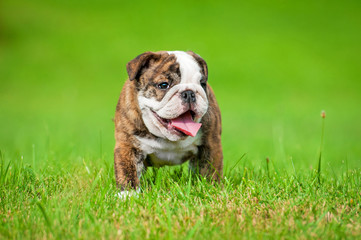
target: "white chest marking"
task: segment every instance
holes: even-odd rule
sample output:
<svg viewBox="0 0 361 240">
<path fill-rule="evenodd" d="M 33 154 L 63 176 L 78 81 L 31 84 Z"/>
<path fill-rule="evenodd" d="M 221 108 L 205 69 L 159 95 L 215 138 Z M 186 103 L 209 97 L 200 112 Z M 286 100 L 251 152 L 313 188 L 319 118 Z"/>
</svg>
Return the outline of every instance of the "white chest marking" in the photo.
<svg viewBox="0 0 361 240">
<path fill-rule="evenodd" d="M 166 165 L 177 165 L 182 164 L 185 156 L 191 153 L 197 154 L 198 150 L 197 146 L 201 145 L 201 131 L 194 137 L 188 137 L 184 140 L 174 142 L 163 139 L 149 139 L 145 138 L 137 137 L 140 143 L 140 147 L 143 151 L 145 155 L 149 155 L 152 163 L 154 167 L 160 167 Z"/>
</svg>

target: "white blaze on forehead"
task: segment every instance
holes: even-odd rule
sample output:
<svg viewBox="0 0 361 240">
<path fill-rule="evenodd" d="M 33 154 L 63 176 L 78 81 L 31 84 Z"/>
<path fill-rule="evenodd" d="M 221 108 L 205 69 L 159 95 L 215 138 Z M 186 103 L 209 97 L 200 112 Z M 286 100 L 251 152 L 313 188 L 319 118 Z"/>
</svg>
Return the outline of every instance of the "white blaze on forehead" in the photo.
<svg viewBox="0 0 361 240">
<path fill-rule="evenodd" d="M 180 66 L 181 80 L 181 84 L 190 83 L 199 83 L 201 78 L 201 70 L 198 64 L 192 56 L 185 52 L 181 51 L 168 51 L 169 54 L 173 54 L 175 55 Z"/>
</svg>

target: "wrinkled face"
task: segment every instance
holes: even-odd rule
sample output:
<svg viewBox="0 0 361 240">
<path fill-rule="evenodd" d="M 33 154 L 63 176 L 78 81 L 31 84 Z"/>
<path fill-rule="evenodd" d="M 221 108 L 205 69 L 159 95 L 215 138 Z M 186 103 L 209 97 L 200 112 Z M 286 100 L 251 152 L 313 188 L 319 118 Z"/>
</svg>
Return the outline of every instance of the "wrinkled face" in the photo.
<svg viewBox="0 0 361 240">
<path fill-rule="evenodd" d="M 185 133 L 185 130 L 179 130 L 176 122 L 185 123 L 190 129 L 198 124 L 208 108 L 208 102 L 206 90 L 207 86 L 207 68 L 206 64 L 202 58 L 192 52 L 186 52 L 176 51 L 172 52 L 145 53 L 128 63 L 127 68 L 130 80 L 135 80 L 138 91 L 138 101 L 142 114 L 143 121 L 150 132 L 159 137 L 174 141 L 184 139 L 190 135 Z"/>
</svg>

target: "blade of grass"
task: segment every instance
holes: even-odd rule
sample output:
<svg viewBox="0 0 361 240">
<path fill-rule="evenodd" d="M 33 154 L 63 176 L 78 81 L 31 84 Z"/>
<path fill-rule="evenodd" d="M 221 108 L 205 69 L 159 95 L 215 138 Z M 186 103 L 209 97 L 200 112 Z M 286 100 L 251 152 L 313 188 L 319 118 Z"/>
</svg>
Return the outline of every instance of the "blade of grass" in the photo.
<svg viewBox="0 0 361 240">
<path fill-rule="evenodd" d="M 321 140 L 319 155 L 318 162 L 317 175 L 318 183 L 321 184 L 321 180 L 320 176 L 321 172 L 321 164 L 322 152 L 324 137 L 325 120 L 326 115 L 325 112 L 326 111 L 321 111 L 322 123 Z"/>
<path fill-rule="evenodd" d="M 229 172 L 229 175 L 233 170 L 239 163 L 246 155 L 248 153 L 244 153 L 237 161 L 233 166 L 233 168 L 232 166 L 228 172 Z"/>
<path fill-rule="evenodd" d="M 36 201 L 36 204 L 40 210 L 44 218 L 45 222 L 47 226 L 50 230 L 51 232 L 52 230 L 52 225 L 45 210 L 43 206 L 40 202 L 41 201 Z"/>
</svg>

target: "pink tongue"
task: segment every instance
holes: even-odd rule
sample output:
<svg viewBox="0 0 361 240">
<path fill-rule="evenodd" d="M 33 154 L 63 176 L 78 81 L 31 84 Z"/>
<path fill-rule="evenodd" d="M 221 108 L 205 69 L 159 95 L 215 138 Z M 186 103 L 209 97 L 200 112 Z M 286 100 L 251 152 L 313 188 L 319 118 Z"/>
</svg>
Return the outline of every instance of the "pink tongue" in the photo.
<svg viewBox="0 0 361 240">
<path fill-rule="evenodd" d="M 174 119 L 171 119 L 171 126 L 181 131 L 187 135 L 194 137 L 196 135 L 202 124 L 194 122 L 191 115 L 189 111 L 185 113 Z"/>
</svg>

